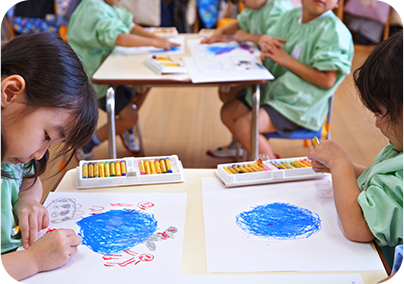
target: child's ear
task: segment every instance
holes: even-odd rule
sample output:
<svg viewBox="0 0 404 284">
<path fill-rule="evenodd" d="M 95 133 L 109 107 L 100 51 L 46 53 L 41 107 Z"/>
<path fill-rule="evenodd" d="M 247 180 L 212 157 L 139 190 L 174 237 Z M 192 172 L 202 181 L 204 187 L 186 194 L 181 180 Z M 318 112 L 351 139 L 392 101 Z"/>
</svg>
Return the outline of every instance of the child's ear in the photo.
<svg viewBox="0 0 404 284">
<path fill-rule="evenodd" d="M 19 99 L 21 100 L 25 95 L 25 90 L 26 84 L 24 78 L 18 75 L 14 75 L 6 77 L 2 80 L 1 85 L 1 107 L 2 109 L 6 107 L 11 103 Z"/>
</svg>

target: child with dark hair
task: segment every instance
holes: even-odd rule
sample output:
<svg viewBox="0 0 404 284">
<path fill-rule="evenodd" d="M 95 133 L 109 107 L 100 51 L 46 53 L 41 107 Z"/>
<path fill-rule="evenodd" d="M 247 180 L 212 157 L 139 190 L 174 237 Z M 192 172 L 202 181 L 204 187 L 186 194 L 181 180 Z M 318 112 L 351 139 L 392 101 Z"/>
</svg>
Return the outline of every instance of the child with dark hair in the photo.
<svg viewBox="0 0 404 284">
<path fill-rule="evenodd" d="M 354 80 L 362 102 L 376 117 L 376 127 L 389 139 L 389 143 L 376 157 L 373 164 L 368 168 L 353 163 L 348 155 L 340 145 L 334 140 L 326 140 L 310 150 L 308 156 L 312 161 L 314 171 L 332 173 L 334 197 L 338 214 L 345 236 L 352 241 L 367 242 L 374 240 L 381 248 L 391 268 L 395 246 L 403 244 L 403 35 L 401 31 L 383 42 L 375 48 L 362 66 L 354 72 Z"/>
<path fill-rule="evenodd" d="M 87 143 L 95 129 L 98 117 L 97 99 L 80 60 L 68 44 L 66 43 L 54 32 L 45 32 L 16 37 L 1 48 L 1 222 L 1 260 L 7 272 L 14 278 L 19 280 L 39 272 L 61 267 L 76 251 L 82 239 L 73 230 L 67 229 L 56 230 L 37 240 L 37 232 L 49 226 L 49 214 L 46 208 L 40 204 L 42 196 L 42 186 L 39 176 L 45 171 L 49 156 L 48 148 L 60 142 L 64 142 L 56 156 L 70 154 L 70 160 L 76 150 Z M 18 223 L 21 234 L 12 236 L 12 230 Z M 22 244 L 26 250 L 14 252 Z"/>
<path fill-rule="evenodd" d="M 75 10 L 70 20 L 68 30 L 68 42 L 76 52 L 82 60 L 88 76 L 92 76 L 107 56 L 111 53 L 115 46 L 133 47 L 140 46 L 152 46 L 168 50 L 173 46 L 179 44 L 171 43 L 167 38 L 163 38 L 149 32 L 139 25 L 133 23 L 133 15 L 123 7 L 118 8 L 116 5 L 120 0 L 82 0 Z M 117 116 L 115 122 L 116 133 L 120 135 L 124 146 L 131 153 L 136 154 L 140 152 L 139 146 L 135 142 L 135 137 L 133 131 L 133 126 L 137 124 L 138 116 L 137 108 L 140 108 L 149 90 L 149 89 L 142 93 L 136 93 L 128 86 L 120 85 L 116 87 L 115 100 L 115 112 Z M 78 160 L 92 160 L 93 156 L 92 151 L 94 147 L 100 144 L 108 138 L 108 128 L 106 123 L 97 129 L 89 143 L 77 151 L 77 156 Z M 100 108 L 106 111 L 106 93 L 109 85 L 93 85 L 96 91 L 98 96 Z"/>
</svg>

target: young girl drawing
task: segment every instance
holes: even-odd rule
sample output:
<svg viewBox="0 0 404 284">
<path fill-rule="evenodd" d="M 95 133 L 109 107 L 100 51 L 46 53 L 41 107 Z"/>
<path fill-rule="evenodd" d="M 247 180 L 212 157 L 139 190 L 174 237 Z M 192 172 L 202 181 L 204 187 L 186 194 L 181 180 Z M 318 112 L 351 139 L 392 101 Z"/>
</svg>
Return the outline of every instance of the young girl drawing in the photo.
<svg viewBox="0 0 404 284">
<path fill-rule="evenodd" d="M 346 237 L 352 241 L 367 242 L 374 240 L 380 245 L 387 260 L 391 266 L 395 246 L 403 243 L 403 64 L 403 33 L 399 32 L 376 47 L 362 66 L 354 72 L 354 80 L 363 103 L 375 116 L 376 120 L 375 125 L 389 139 L 389 143 L 376 157 L 373 164 L 368 168 L 353 163 L 348 155 L 340 145 L 334 140 L 327 140 L 310 150 L 308 157 L 313 161 L 313 170 L 323 172 L 330 172 L 332 176 L 335 203 L 342 228 Z"/>
<path fill-rule="evenodd" d="M 20 280 L 41 271 L 49 270 L 62 266 L 76 251 L 82 239 L 73 230 L 67 229 L 56 230 L 37 240 L 37 232 L 49 226 L 49 215 L 47 209 L 41 205 L 42 187 L 39 177 L 45 170 L 49 156 L 48 147 L 64 141 L 64 145 L 57 154 L 67 154 L 82 146 L 90 139 L 98 120 L 97 98 L 79 59 L 72 49 L 56 33 L 46 32 L 17 37 L 2 47 L 1 52 L 1 254 L 1 260 L 5 269 L 13 278 Z M 20 228 L 20 234 L 13 236 L 12 229 L 18 224 Z M 15 251 L 22 244 L 26 250 Z"/>
</svg>

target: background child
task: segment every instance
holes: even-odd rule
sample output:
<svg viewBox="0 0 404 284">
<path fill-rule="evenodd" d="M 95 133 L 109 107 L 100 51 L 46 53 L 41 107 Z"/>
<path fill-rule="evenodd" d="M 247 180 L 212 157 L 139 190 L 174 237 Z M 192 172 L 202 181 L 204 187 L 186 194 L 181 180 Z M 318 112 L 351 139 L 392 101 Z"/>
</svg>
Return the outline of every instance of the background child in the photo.
<svg viewBox="0 0 404 284">
<path fill-rule="evenodd" d="M 351 63 L 353 55 L 353 44 L 351 34 L 343 23 L 336 17 L 332 11 L 337 5 L 338 0 L 326 0 L 322 2 L 311 0 L 302 0 L 302 7 L 284 13 L 276 24 L 268 30 L 268 35 L 263 35 L 259 41 L 266 67 L 274 75 L 275 79 L 261 86 L 261 99 L 259 113 L 259 152 L 267 154 L 272 158 L 276 157 L 267 139 L 261 133 L 277 132 L 286 137 L 299 127 L 303 127 L 312 130 L 318 130 L 323 123 L 328 109 L 329 99 L 343 79 L 345 75 L 350 73 Z M 222 120 L 236 138 L 248 152 L 251 148 L 251 126 L 252 112 L 250 108 L 251 104 L 251 89 L 249 89 L 246 98 L 239 98 L 228 102 L 222 107 L 221 114 Z"/>
<path fill-rule="evenodd" d="M 136 46 L 153 46 L 168 49 L 177 44 L 170 43 L 167 38 L 162 38 L 148 32 L 140 26 L 133 23 L 133 15 L 124 8 L 117 8 L 116 5 L 119 0 L 83 0 L 77 7 L 70 20 L 68 30 L 68 42 L 81 58 L 85 67 L 88 76 L 91 77 L 104 60 L 112 51 L 115 46 L 133 47 Z M 136 108 L 141 106 L 146 96 L 148 91 L 135 95 L 133 91 L 127 86 L 117 86 L 115 96 L 115 112 L 118 116 L 115 122 L 116 133 L 120 134 L 123 143 L 127 150 L 135 154 L 139 152 L 139 147 L 136 145 L 133 132 L 133 126 L 137 123 L 138 116 Z M 108 138 L 108 130 L 107 123 L 98 129 L 94 134 L 91 141 L 81 149 L 77 150 L 77 158 L 80 160 L 84 159 L 89 160 L 93 159 L 92 149 Z M 106 92 L 109 86 L 107 85 L 93 85 L 98 95 L 100 108 L 106 111 Z"/>
<path fill-rule="evenodd" d="M 251 41 L 258 45 L 258 41 L 261 35 L 266 33 L 268 29 L 274 25 L 282 14 L 294 8 L 293 4 L 288 0 L 244 0 L 243 2 L 245 9 L 237 17 L 237 22 L 228 25 L 215 30 L 214 34 L 208 39 L 201 42 L 206 43 L 211 43 L 224 41 L 224 35 L 234 35 L 236 41 Z M 223 158 L 236 157 L 237 146 L 237 142 L 233 137 L 233 141 L 226 147 L 220 147 L 215 150 L 208 150 L 207 155 L 218 158 Z M 235 98 L 239 95 L 244 96 L 245 94 L 245 85 L 242 86 L 232 87 L 228 90 L 219 89 L 219 96 L 222 102 L 225 103 Z M 242 156 L 241 152 L 238 156 Z"/>
<path fill-rule="evenodd" d="M 313 162 L 313 169 L 317 171 L 330 172 L 332 177 L 335 204 L 345 236 L 352 241 L 367 242 L 374 240 L 381 246 L 386 259 L 391 267 L 394 254 L 394 247 L 403 243 L 403 84 L 403 33 L 399 32 L 383 42 L 374 49 L 364 64 L 354 74 L 354 80 L 363 104 L 375 115 L 377 128 L 390 140 L 388 145 L 377 155 L 372 165 L 368 168 L 352 163 L 348 155 L 338 143 L 331 139 L 323 142 L 309 152 L 308 156 Z"/>
<path fill-rule="evenodd" d="M 42 197 L 42 186 L 39 177 L 45 170 L 49 156 L 48 148 L 60 142 L 64 142 L 58 155 L 70 154 L 71 159 L 73 150 L 83 146 L 90 139 L 98 121 L 98 112 L 96 95 L 79 59 L 72 49 L 54 32 L 45 32 L 17 37 L 3 46 L 1 50 L 1 221 L 1 260 L 7 272 L 15 279 L 21 279 L 39 272 L 56 268 L 67 262 L 70 256 L 76 252 L 81 239 L 73 230 L 67 229 L 55 230 L 36 241 L 38 231 L 47 227 L 49 223 L 49 215 L 47 209 L 39 203 Z M 22 235 L 12 236 L 12 229 L 18 224 Z M 22 243 L 26 250 L 14 252 Z"/>
</svg>

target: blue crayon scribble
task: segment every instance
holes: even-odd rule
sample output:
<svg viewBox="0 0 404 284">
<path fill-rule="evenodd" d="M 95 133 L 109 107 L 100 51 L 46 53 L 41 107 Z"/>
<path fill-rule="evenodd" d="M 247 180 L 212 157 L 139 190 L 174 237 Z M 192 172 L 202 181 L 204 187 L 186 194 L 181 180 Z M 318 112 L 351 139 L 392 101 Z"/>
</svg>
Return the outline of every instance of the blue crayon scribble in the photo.
<svg viewBox="0 0 404 284">
<path fill-rule="evenodd" d="M 207 50 L 206 48 L 208 54 L 212 54 L 216 56 L 217 55 L 228 53 L 235 49 L 237 47 L 235 46 L 207 46 Z"/>
<path fill-rule="evenodd" d="M 157 222 L 154 217 L 154 215 L 134 210 L 124 209 L 122 210 L 112 210 L 102 213 L 86 217 L 77 222 L 78 226 L 80 227 L 79 234 L 83 239 L 82 243 L 88 247 L 93 251 L 100 254 L 113 254 L 124 250 L 128 250 L 133 247 L 147 240 L 157 229 Z"/>
<path fill-rule="evenodd" d="M 287 240 L 307 238 L 316 233 L 321 229 L 321 220 L 318 214 L 306 209 L 285 203 L 272 203 L 263 205 L 255 206 L 252 210 L 243 212 L 236 216 L 236 224 L 245 232 L 252 235 L 267 238 L 271 238 L 281 240 Z"/>
<path fill-rule="evenodd" d="M 180 50 L 180 47 L 176 46 L 172 46 L 171 48 L 167 50 L 163 49 L 157 50 L 150 50 L 149 53 L 162 53 L 176 51 Z"/>
</svg>

